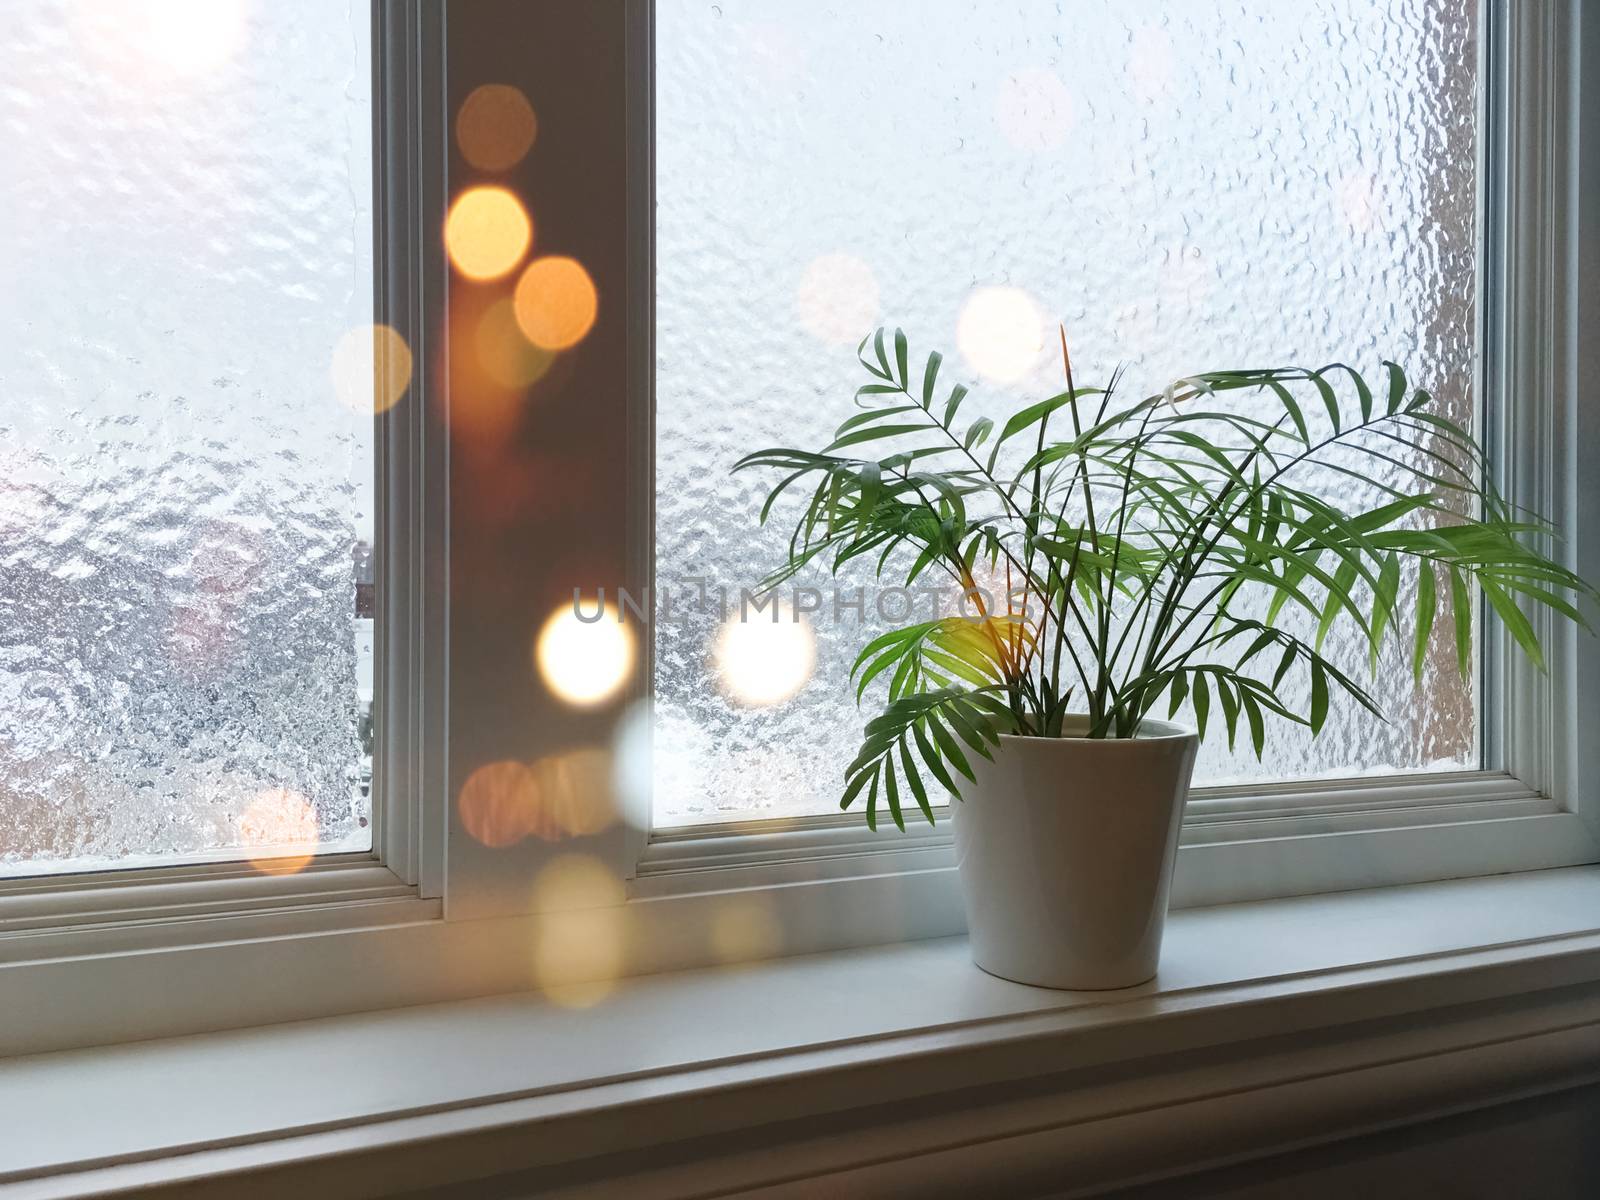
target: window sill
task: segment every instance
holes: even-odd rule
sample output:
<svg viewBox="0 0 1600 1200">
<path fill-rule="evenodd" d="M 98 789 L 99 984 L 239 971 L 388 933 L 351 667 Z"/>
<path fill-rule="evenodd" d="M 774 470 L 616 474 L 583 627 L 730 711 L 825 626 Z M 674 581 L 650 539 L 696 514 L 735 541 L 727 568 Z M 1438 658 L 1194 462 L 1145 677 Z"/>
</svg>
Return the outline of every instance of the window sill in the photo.
<svg viewBox="0 0 1600 1200">
<path fill-rule="evenodd" d="M 849 1180 L 849 1194 L 971 1194 L 975 1171 L 989 1189 L 1069 1169 L 1084 1190 L 1569 1085 L 1600 1074 L 1600 866 L 1175 912 L 1158 980 L 1123 993 L 1063 993 L 1027 988 L 984 975 L 969 963 L 963 939 L 943 939 L 622 981 L 601 1003 L 580 1012 L 525 994 L 0 1061 L 0 1182 L 41 1198 L 227 1180 L 228 1195 L 281 1194 L 285 1188 L 373 1196 L 496 1176 L 583 1191 L 630 1174 L 628 1195 L 667 1196 L 830 1176 Z"/>
</svg>

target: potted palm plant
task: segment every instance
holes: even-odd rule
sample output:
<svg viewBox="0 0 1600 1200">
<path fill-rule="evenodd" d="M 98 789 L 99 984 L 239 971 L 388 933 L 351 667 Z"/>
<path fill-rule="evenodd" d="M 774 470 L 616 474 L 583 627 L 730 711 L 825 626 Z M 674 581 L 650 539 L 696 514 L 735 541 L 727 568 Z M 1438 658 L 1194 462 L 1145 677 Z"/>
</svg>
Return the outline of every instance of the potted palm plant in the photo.
<svg viewBox="0 0 1600 1200">
<path fill-rule="evenodd" d="M 1259 758 L 1272 720 L 1321 730 L 1335 697 L 1383 716 L 1369 691 L 1322 652 L 1335 624 L 1353 625 L 1376 667 L 1384 644 L 1403 635 L 1418 680 L 1441 607 L 1449 612 L 1460 670 L 1470 669 L 1475 588 L 1523 652 L 1542 667 L 1540 641 L 1522 606 L 1543 606 L 1577 622 L 1594 591 L 1545 552 L 1552 530 L 1538 516 L 1515 511 L 1493 487 L 1480 445 L 1389 361 L 1372 382 L 1349 366 L 1212 371 L 1181 378 L 1158 394 L 1124 401 L 1115 375 L 1105 387 L 1076 387 L 1062 332 L 1063 391 L 996 421 L 961 418 L 967 387 L 940 388 L 941 354 L 930 354 L 913 375 L 905 333 L 877 331 L 857 349 L 868 379 L 829 446 L 759 450 L 734 468 L 781 471 L 759 515 L 765 523 L 781 495 L 798 484 L 799 507 L 785 560 L 762 584 L 774 589 L 814 562 L 840 573 L 864 562 L 910 586 L 939 575 L 964 598 L 960 612 L 891 629 L 862 646 L 853 670 L 859 703 L 871 687 L 883 700 L 846 772 L 841 807 L 861 802 L 874 829 L 883 808 L 901 830 L 910 803 L 933 822 L 932 794 L 950 793 L 973 955 L 980 968 L 1017 981 L 1063 988 L 1117 988 L 1149 980 L 1156 970 L 1179 828 L 1198 743 L 1209 731 L 1247 740 Z M 1353 486 L 1312 489 L 1309 475 Z"/>
</svg>

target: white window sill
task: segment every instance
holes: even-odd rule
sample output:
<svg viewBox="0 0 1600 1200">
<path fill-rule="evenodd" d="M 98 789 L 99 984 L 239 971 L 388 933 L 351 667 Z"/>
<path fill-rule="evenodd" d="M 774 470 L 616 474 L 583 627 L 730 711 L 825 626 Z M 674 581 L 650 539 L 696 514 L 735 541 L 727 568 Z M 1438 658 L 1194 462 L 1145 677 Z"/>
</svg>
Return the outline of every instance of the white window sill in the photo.
<svg viewBox="0 0 1600 1200">
<path fill-rule="evenodd" d="M 233 1197 L 319 1188 L 358 1197 L 531 1171 L 524 1185 L 600 1195 L 627 1173 L 629 1196 L 669 1196 L 828 1175 L 849 1179 L 849 1195 L 962 1193 L 964 1172 L 977 1172 L 989 1187 L 1071 1169 L 1074 1189 L 1087 1189 L 1574 1083 L 1600 1073 L 1600 866 L 1174 912 L 1157 982 L 1121 993 L 1055 993 L 985 976 L 968 962 L 964 939 L 942 939 L 622 981 L 602 1003 L 581 1012 L 518 995 L 0 1061 L 0 1183 L 41 1198 L 211 1179 Z"/>
</svg>

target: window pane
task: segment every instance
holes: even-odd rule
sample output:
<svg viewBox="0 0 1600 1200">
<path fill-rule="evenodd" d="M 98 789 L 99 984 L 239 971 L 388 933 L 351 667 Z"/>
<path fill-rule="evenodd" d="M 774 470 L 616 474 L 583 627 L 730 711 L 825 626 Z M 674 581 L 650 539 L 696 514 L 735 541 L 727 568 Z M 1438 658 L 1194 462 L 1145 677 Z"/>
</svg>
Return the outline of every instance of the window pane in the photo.
<svg viewBox="0 0 1600 1200">
<path fill-rule="evenodd" d="M 0 13 L 0 668 L 0 875 L 298 851 L 270 866 L 288 870 L 313 850 L 368 848 L 374 442 L 371 387 L 339 396 L 333 362 L 342 337 L 340 381 L 372 380 L 370 9 L 318 0 L 10 0 Z"/>
<path fill-rule="evenodd" d="M 657 32 L 658 359 L 657 544 L 659 590 L 675 589 L 674 609 L 660 618 L 657 648 L 657 825 L 832 811 L 862 722 L 847 681 L 852 654 L 882 621 L 824 610 L 815 616 L 816 670 L 793 699 L 763 707 L 728 698 L 753 686 L 718 675 L 717 614 L 689 606 L 701 579 L 735 596 L 782 560 L 787 527 L 755 530 L 766 479 L 727 474 L 740 454 L 775 445 L 824 446 L 862 381 L 854 344 L 875 325 L 903 326 L 920 351 L 944 350 L 949 376 L 975 384 L 970 412 L 1000 414 L 1062 390 L 1056 321 L 1071 338 L 1077 383 L 1103 383 L 1119 361 L 1128 367 L 1125 395 L 1147 395 L 1177 375 L 1217 368 L 1397 359 L 1456 421 L 1473 424 L 1475 355 L 1477 3 L 1473 0 L 1313 0 L 1257 5 L 1151 0 L 958 0 L 762 5 L 659 0 Z M 1213 737 L 1202 750 L 1197 781 L 1216 783 L 1476 767 L 1475 683 L 1461 679 L 1443 646 L 1413 695 L 1409 671 L 1385 664 L 1372 686 L 1393 720 L 1385 726 L 1344 704 L 1315 743 L 1290 727 L 1273 730 L 1263 763 Z M 760 642 L 749 654 L 757 680 L 782 674 L 792 650 Z M 1331 656 L 1365 679 L 1366 656 L 1350 637 Z M 822 571 L 796 581 L 832 591 Z M 870 566 L 847 582 L 870 585 Z"/>
</svg>

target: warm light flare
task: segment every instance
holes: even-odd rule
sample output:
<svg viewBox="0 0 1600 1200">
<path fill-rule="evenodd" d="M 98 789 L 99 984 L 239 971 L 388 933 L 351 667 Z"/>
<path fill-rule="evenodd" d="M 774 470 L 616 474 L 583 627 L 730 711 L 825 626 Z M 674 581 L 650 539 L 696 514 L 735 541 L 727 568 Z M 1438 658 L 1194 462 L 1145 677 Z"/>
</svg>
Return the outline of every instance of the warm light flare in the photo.
<svg viewBox="0 0 1600 1200">
<path fill-rule="evenodd" d="M 544 757 L 531 765 L 509 760 L 487 764 L 472 772 L 457 795 L 457 811 L 464 829 L 475 841 L 489 848 L 506 848 L 531 836 L 548 842 L 597 835 L 617 822 L 619 811 L 610 755 L 592 747 Z"/>
<path fill-rule="evenodd" d="M 592 608 L 584 610 L 582 618 L 573 604 L 564 604 L 546 620 L 535 642 L 535 659 L 540 676 L 551 691 L 564 702 L 579 708 L 595 707 L 615 697 L 631 674 L 635 652 L 635 637 L 632 628 L 619 620 L 616 608 L 609 605 L 597 615 Z"/>
<path fill-rule="evenodd" d="M 480 171 L 507 171 L 524 158 L 535 142 L 538 127 L 535 113 L 525 94 L 514 86 L 502 84 L 485 84 L 473 90 L 463 102 L 458 112 L 455 129 L 458 147 L 468 163 Z"/>
<path fill-rule="evenodd" d="M 295 873 L 309 865 L 316 853 L 319 840 L 318 824 L 314 811 L 303 796 L 289 789 L 273 788 L 258 793 L 239 819 L 240 845 L 247 850 L 250 863 L 259 871 L 274 875 Z"/>
<path fill-rule="evenodd" d="M 539 834 L 550 841 L 562 836 L 578 838 L 596 835 L 611 827 L 619 818 L 619 805 L 613 775 L 613 763 L 610 755 L 596 748 L 584 748 L 546 757 L 533 764 L 544 819 L 540 826 L 551 831 Z"/>
<path fill-rule="evenodd" d="M 508 847 L 540 831 L 542 814 L 538 784 L 534 772 L 525 764 L 513 761 L 499 761 L 477 768 L 466 780 L 457 796 L 457 813 L 464 829 L 477 843 L 492 848 Z"/>
<path fill-rule="evenodd" d="M 496 383 L 506 388 L 519 389 L 530 387 L 546 374 L 555 359 L 554 354 L 530 343 L 517 323 L 513 302 L 509 299 L 500 299 L 488 307 L 478 321 L 474 333 L 474 345 L 482 370 Z"/>
<path fill-rule="evenodd" d="M 514 302 L 517 323 L 532 345 L 551 351 L 568 349 L 581 341 L 594 325 L 599 307 L 595 284 L 582 264 L 569 257 L 550 256 L 534 260 L 525 270 L 516 287 Z"/>
<path fill-rule="evenodd" d="M 713 915 L 710 927 L 711 948 L 717 959 L 724 963 L 750 962 L 773 957 L 782 949 L 782 928 L 769 902 L 762 899 L 741 897 L 728 900 Z"/>
<path fill-rule="evenodd" d="M 627 929 L 626 893 L 619 876 L 598 859 L 588 855 L 564 854 L 550 861 L 537 876 L 532 894 L 535 912 L 560 915 L 541 922 L 534 952 L 534 972 L 540 986 L 553 1003 L 569 1008 L 588 1008 L 598 1003 L 613 991 L 624 964 Z"/>
<path fill-rule="evenodd" d="M 774 609 L 732 616 L 721 628 L 712 654 L 720 685 L 729 698 L 752 707 L 770 706 L 786 701 L 802 689 L 812 676 L 816 658 L 815 636 L 809 622 L 779 601 Z"/>
<path fill-rule="evenodd" d="M 508 274 L 522 261 L 532 241 L 532 223 L 521 201 L 507 189 L 496 186 L 479 186 L 463 191 L 452 205 L 446 218 L 445 243 L 451 260 L 461 274 L 475 281 L 493 280 Z"/>
</svg>

